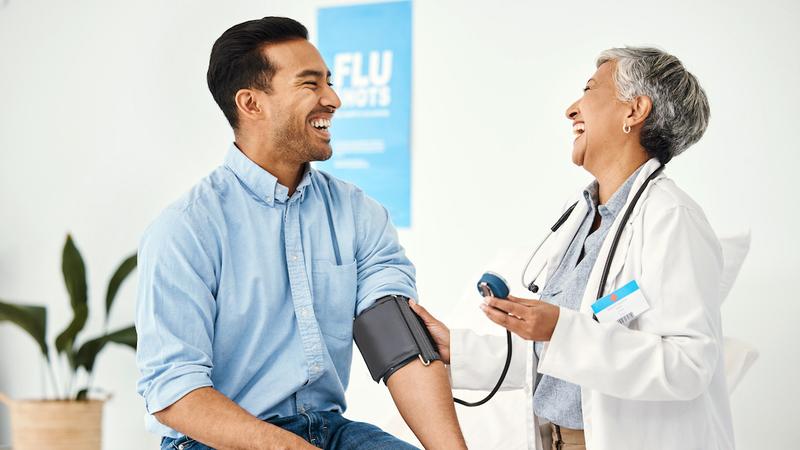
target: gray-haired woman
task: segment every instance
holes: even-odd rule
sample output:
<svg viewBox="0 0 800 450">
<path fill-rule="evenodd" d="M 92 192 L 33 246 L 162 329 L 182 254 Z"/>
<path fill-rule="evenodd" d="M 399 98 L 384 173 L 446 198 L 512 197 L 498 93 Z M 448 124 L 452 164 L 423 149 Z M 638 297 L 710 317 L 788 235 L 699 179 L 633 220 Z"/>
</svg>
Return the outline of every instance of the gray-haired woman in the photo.
<svg viewBox="0 0 800 450">
<path fill-rule="evenodd" d="M 709 119 L 709 106 L 703 89 L 677 58 L 654 48 L 625 47 L 605 50 L 597 60 L 597 70 L 585 86 L 583 96 L 565 111 L 575 133 L 572 161 L 589 171 L 597 179 L 577 195 L 575 208 L 551 239 L 540 300 L 487 298 L 482 308 L 488 318 L 515 333 L 513 357 L 504 388 L 527 388 L 531 415 L 530 448 L 540 448 L 551 437 L 553 449 L 733 449 L 733 432 L 724 373 L 720 311 L 721 248 L 700 207 L 659 169 L 702 137 Z M 412 307 L 423 318 L 450 369 L 454 388 L 489 389 L 495 384 L 506 354 L 504 337 L 480 336 L 468 330 L 450 330 L 417 304 Z M 606 261 L 611 250 L 614 258 L 606 270 Z M 621 226 L 615 251 L 611 244 Z"/>
</svg>

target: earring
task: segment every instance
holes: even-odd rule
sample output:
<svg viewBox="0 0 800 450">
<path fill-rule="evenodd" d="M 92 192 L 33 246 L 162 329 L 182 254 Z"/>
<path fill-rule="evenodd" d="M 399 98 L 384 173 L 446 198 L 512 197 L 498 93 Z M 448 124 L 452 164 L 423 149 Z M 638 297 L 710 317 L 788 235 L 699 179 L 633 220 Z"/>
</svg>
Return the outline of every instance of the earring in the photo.
<svg viewBox="0 0 800 450">
<path fill-rule="evenodd" d="M 625 121 L 623 124 L 623 132 L 626 134 L 630 133 L 631 129 L 631 128 Z"/>
</svg>

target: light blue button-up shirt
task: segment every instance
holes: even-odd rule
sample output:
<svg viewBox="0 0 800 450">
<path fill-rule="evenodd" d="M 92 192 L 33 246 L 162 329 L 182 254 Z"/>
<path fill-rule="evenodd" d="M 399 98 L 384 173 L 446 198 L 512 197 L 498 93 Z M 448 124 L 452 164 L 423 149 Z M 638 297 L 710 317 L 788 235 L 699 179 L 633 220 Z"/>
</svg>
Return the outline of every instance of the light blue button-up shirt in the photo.
<svg viewBox="0 0 800 450">
<path fill-rule="evenodd" d="M 137 363 L 141 374 L 136 390 L 145 398 L 148 431 L 174 438 L 182 436 L 151 417 L 196 388 L 212 386 L 260 419 L 289 416 L 306 411 L 345 411 L 344 391 L 348 385 L 352 352 L 352 319 L 383 295 L 396 294 L 416 298 L 414 268 L 405 255 L 385 209 L 354 186 L 308 167 L 294 195 L 232 145 L 223 164 L 162 213 L 146 231 L 139 246 L 139 288 L 136 318 L 138 337 Z"/>
</svg>

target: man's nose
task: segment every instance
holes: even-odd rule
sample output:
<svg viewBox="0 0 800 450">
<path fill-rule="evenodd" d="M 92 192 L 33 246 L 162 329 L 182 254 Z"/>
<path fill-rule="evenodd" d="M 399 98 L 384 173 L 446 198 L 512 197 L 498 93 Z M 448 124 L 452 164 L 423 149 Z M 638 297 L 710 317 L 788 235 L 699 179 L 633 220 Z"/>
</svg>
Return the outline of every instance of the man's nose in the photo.
<svg viewBox="0 0 800 450">
<path fill-rule="evenodd" d="M 329 107 L 334 109 L 338 109 L 341 105 L 341 101 L 339 97 L 336 93 L 331 86 L 327 86 L 327 88 L 320 99 L 320 103 L 324 106 Z"/>
</svg>

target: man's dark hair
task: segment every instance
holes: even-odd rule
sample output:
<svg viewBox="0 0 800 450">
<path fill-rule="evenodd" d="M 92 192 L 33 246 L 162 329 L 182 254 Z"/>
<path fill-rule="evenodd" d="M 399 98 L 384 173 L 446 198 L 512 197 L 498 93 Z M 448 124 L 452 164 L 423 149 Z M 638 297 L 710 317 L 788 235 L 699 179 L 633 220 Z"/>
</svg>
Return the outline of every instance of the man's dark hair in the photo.
<svg viewBox="0 0 800 450">
<path fill-rule="evenodd" d="M 240 23 L 228 29 L 217 39 L 212 48 L 207 75 L 207 83 L 213 97 L 234 129 L 238 128 L 238 117 L 234 94 L 241 89 L 254 88 L 270 93 L 270 82 L 276 71 L 275 67 L 261 50 L 265 45 L 299 39 L 308 40 L 308 31 L 303 25 L 293 19 L 282 17 L 263 17 L 265 18 Z"/>
</svg>

